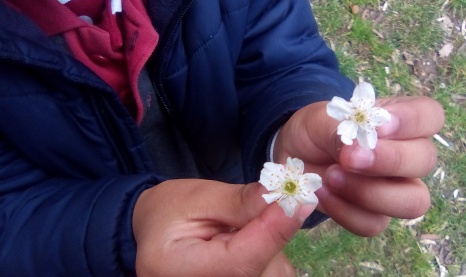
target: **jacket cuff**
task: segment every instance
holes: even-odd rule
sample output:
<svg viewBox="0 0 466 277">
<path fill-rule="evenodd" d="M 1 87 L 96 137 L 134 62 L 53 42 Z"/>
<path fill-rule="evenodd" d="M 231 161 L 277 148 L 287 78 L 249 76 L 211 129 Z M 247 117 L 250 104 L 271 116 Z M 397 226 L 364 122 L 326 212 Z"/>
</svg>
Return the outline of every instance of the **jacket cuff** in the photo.
<svg viewBox="0 0 466 277">
<path fill-rule="evenodd" d="M 314 210 L 310 215 L 304 222 L 301 228 L 302 229 L 310 229 L 315 227 L 329 218 L 327 215 L 317 210 Z"/>
<path fill-rule="evenodd" d="M 99 276 L 135 276 L 136 244 L 134 237 L 132 225 L 132 217 L 135 203 L 142 191 L 156 185 L 156 179 L 150 175 L 140 175 L 136 176 L 119 177 L 112 180 L 108 181 L 94 205 L 87 230 L 85 241 L 85 250 L 87 254 L 89 266 L 94 275 Z"/>
<path fill-rule="evenodd" d="M 266 161 L 269 162 L 274 162 L 274 148 L 276 140 L 281 129 L 281 127 L 280 127 L 269 140 L 268 145 L 266 151 Z"/>
</svg>

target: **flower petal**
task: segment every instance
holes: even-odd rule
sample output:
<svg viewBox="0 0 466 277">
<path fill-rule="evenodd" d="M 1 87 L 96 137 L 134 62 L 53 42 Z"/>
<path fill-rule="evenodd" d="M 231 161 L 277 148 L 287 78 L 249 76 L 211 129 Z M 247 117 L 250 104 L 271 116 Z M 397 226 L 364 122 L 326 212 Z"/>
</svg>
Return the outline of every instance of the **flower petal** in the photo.
<svg viewBox="0 0 466 277">
<path fill-rule="evenodd" d="M 381 126 L 390 121 L 391 119 L 391 114 L 386 110 L 382 108 L 376 107 L 375 107 L 370 110 L 370 122 L 372 126 Z"/>
<path fill-rule="evenodd" d="M 297 158 L 293 158 L 289 157 L 287 159 L 286 170 L 294 176 L 302 174 L 304 170 L 304 162 L 301 160 Z"/>
<path fill-rule="evenodd" d="M 377 141 L 377 133 L 375 129 L 371 129 L 365 130 L 359 129 L 358 132 L 357 139 L 360 146 L 365 149 L 374 149 L 376 145 Z"/>
<path fill-rule="evenodd" d="M 315 193 L 311 192 L 310 193 L 306 192 L 306 193 L 303 192 L 299 194 L 298 193 L 297 197 L 299 201 L 304 204 L 318 204 L 319 201 Z"/>
<path fill-rule="evenodd" d="M 353 139 L 356 138 L 357 134 L 358 127 L 357 124 L 350 120 L 344 120 L 338 125 L 337 130 L 337 134 L 341 136 L 341 140 L 344 144 L 348 145 L 352 145 L 353 143 Z"/>
<path fill-rule="evenodd" d="M 353 95 L 350 101 L 354 105 L 359 102 L 365 104 L 362 106 L 354 106 L 357 107 L 364 108 L 368 108 L 372 107 L 375 102 L 375 92 L 372 85 L 370 83 L 364 82 L 360 82 L 355 88 L 353 92 Z M 367 107 L 368 103 L 371 103 L 371 105 Z"/>
<path fill-rule="evenodd" d="M 276 164 L 271 162 L 264 163 L 264 167 L 261 171 L 259 182 L 260 183 L 264 186 L 265 186 L 268 191 L 270 191 L 278 189 L 281 185 L 282 181 L 284 178 L 284 166 L 280 164 Z"/>
<path fill-rule="evenodd" d="M 332 100 L 327 104 L 326 109 L 327 107 L 327 113 L 330 117 L 334 118 L 339 121 L 346 120 L 352 113 L 352 105 L 344 99 L 336 96 L 332 98 Z"/>
<path fill-rule="evenodd" d="M 283 209 L 285 213 L 288 217 L 292 217 L 294 213 L 295 209 L 297 205 L 297 201 L 295 198 L 288 196 L 280 199 L 279 203 L 278 201 L 279 206 Z"/>
<path fill-rule="evenodd" d="M 268 194 L 262 194 L 263 199 L 265 200 L 267 204 L 269 204 L 273 202 L 278 200 L 282 195 L 281 193 L 277 192 L 272 192 Z"/>
<path fill-rule="evenodd" d="M 299 181 L 300 186 L 303 191 L 310 192 L 314 192 L 320 188 L 322 187 L 322 179 L 318 174 L 312 173 L 305 173 L 300 177 Z"/>
</svg>

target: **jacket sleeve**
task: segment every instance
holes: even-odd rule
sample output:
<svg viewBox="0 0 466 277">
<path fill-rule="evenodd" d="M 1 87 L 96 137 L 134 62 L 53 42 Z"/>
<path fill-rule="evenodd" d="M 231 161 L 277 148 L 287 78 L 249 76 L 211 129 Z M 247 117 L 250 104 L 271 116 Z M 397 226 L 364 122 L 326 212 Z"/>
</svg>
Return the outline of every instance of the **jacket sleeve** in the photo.
<svg viewBox="0 0 466 277">
<path fill-rule="evenodd" d="M 141 191 L 156 183 L 156 177 L 148 175 L 138 175 L 118 177 L 111 177 L 92 180 L 52 177 L 36 167 L 2 137 L 0 132 L 0 271 L 2 276 L 109 276 L 134 275 L 135 246 L 131 225 L 131 214 L 136 200 Z"/>
<path fill-rule="evenodd" d="M 237 82 L 242 109 L 242 124 L 241 138 L 246 179 L 251 180 L 257 180 L 261 168 L 266 158 L 267 143 L 279 127 L 298 109 L 314 102 L 329 100 L 336 95 L 346 98 L 350 97 L 354 86 L 353 82 L 339 72 L 338 63 L 334 53 L 326 45 L 318 30 L 317 24 L 313 16 L 310 4 L 307 0 L 282 1 L 278 0 L 252 1 L 249 11 L 249 20 L 246 30 L 246 34 L 236 70 Z"/>
</svg>

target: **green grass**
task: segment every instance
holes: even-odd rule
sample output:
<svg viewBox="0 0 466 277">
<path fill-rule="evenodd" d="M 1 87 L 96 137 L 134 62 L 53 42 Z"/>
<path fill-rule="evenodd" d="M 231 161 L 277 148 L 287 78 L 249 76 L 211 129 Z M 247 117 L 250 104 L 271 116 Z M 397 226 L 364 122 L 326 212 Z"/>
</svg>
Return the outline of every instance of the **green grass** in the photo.
<svg viewBox="0 0 466 277">
<path fill-rule="evenodd" d="M 321 227 L 308 232 L 301 231 L 287 247 L 285 252 L 290 258 L 293 264 L 298 265 L 302 273 L 307 273 L 311 276 L 368 276 L 376 274 L 378 276 L 429 276 L 434 267 L 429 258 L 420 251 L 416 241 L 412 239 L 411 231 L 398 224 L 392 224 L 383 234 L 376 238 L 365 238 L 357 237 L 343 229 L 335 227 L 333 223 L 327 223 L 330 227 L 323 227 L 326 231 L 321 231 Z M 370 264 L 375 264 L 382 269 L 376 270 L 369 268 Z"/>
<path fill-rule="evenodd" d="M 465 17 L 466 13 L 466 0 L 452 0 L 450 1 L 451 13 L 461 18 Z"/>
<path fill-rule="evenodd" d="M 337 55 L 342 72 L 358 83 L 359 78 L 371 82 L 380 96 L 409 95 L 426 95 L 439 101 L 445 109 L 446 124 L 439 134 L 449 143 L 449 148 L 437 142 L 439 155 L 437 169 L 424 179 L 431 192 L 432 206 L 423 220 L 411 226 L 404 225 L 405 221 L 394 219 L 386 231 L 374 238 L 362 238 L 354 235 L 329 221 L 312 230 L 299 232 L 284 250 L 302 276 L 397 276 L 439 276 L 440 269 L 443 265 L 451 277 L 466 273 L 466 184 L 466 41 L 460 30 L 461 24 L 466 15 L 466 0 L 390 0 L 386 11 L 380 10 L 386 1 L 364 0 L 312 0 L 312 5 L 322 34 Z M 454 49 L 448 57 L 440 57 L 438 52 L 444 44 L 449 42 L 453 43 Z M 446 15 L 454 25 L 448 32 L 438 19 Z M 369 270 L 368 265 L 381 266 L 378 270 Z M 355 5 L 359 6 L 356 10 L 351 8 Z"/>
<path fill-rule="evenodd" d="M 393 1 L 393 11 L 385 27 L 389 28 L 389 31 L 392 32 L 391 37 L 391 41 L 398 46 L 404 48 L 409 48 L 409 51 L 420 52 L 425 52 L 437 46 L 442 41 L 442 33 L 438 24 L 436 24 L 436 19 L 442 16 L 439 12 L 442 2 L 438 1 L 425 1 L 408 0 L 404 1 Z"/>
</svg>

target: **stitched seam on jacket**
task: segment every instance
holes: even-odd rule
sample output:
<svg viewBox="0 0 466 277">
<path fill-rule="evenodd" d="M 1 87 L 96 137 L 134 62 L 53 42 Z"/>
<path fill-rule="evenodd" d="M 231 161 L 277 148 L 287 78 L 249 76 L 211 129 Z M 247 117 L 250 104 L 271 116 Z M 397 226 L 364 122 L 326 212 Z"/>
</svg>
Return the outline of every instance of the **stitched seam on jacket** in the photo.
<svg viewBox="0 0 466 277">
<path fill-rule="evenodd" d="M 197 48 L 193 50 L 191 55 L 188 58 L 188 59 L 187 63 L 182 66 L 177 70 L 171 73 L 164 78 L 170 78 L 175 76 L 186 70 L 187 66 L 188 63 L 189 65 L 189 59 L 198 55 L 201 50 L 208 45 L 211 41 L 215 39 L 219 33 L 222 27 L 223 25 L 224 27 L 223 18 L 226 14 L 227 15 L 233 14 L 238 12 L 241 10 L 248 8 L 250 5 L 249 3 L 241 7 L 231 11 L 225 12 L 221 12 L 222 18 L 218 27 L 213 34 L 211 34 L 209 38 L 202 43 Z"/>
<path fill-rule="evenodd" d="M 279 69 L 269 72 L 265 73 L 261 75 L 259 75 L 248 77 L 236 77 L 237 80 L 242 81 L 249 81 L 257 79 L 259 79 L 273 75 L 274 75 L 283 71 L 285 69 L 283 68 L 277 68 Z M 288 68 L 291 68 L 296 66 L 300 64 L 301 62 L 302 61 L 297 61 L 296 63 L 289 66 Z M 325 44 L 326 47 L 325 41 L 322 40 L 317 49 L 321 49 L 321 46 Z M 311 39 L 316 36 L 318 35 L 315 35 L 308 39 Z M 317 51 L 314 51 L 310 54 L 312 55 Z M 334 71 L 330 71 L 328 72 L 332 72 Z"/>
<path fill-rule="evenodd" d="M 187 62 L 184 64 L 177 70 L 172 73 L 171 73 L 164 78 L 170 78 L 177 75 L 182 72 L 188 67 L 189 61 L 191 58 L 197 56 L 202 49 L 206 46 L 215 38 L 216 38 L 220 31 L 222 26 L 224 26 L 223 22 L 220 22 L 219 26 L 218 27 L 213 34 L 209 35 L 211 36 L 206 40 L 194 50 L 193 49 L 192 54 L 188 57 L 187 58 Z"/>
<path fill-rule="evenodd" d="M 233 10 L 225 12 L 221 12 L 222 17 L 223 15 L 227 15 L 235 13 L 243 9 L 245 9 L 249 7 L 250 6 L 250 2 L 249 2 L 243 6 Z"/>
</svg>

